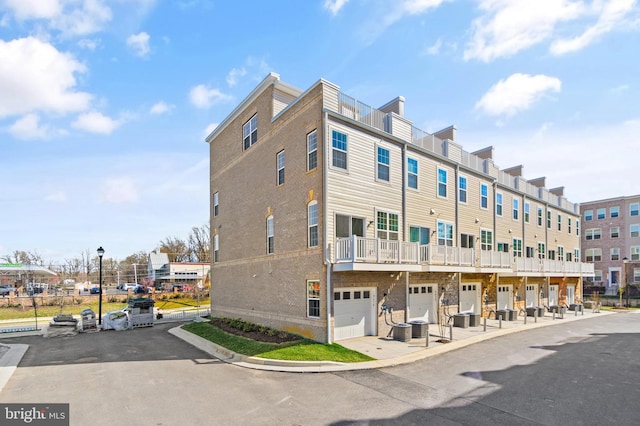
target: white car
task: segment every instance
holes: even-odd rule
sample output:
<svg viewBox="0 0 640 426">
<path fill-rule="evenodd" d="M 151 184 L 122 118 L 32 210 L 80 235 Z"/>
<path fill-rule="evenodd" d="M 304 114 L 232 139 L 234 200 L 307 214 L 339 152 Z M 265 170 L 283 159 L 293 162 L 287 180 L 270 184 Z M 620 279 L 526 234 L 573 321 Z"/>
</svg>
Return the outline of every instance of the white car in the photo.
<svg viewBox="0 0 640 426">
<path fill-rule="evenodd" d="M 121 286 L 122 290 L 126 291 L 131 290 L 135 290 L 138 286 L 138 284 L 134 283 L 126 283 Z"/>
</svg>

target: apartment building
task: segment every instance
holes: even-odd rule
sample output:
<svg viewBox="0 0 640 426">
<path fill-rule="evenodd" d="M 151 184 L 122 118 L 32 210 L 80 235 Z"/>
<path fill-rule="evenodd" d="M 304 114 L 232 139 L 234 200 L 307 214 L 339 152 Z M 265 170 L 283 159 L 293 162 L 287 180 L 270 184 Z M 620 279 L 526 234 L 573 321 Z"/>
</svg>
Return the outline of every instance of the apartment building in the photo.
<svg viewBox="0 0 640 426">
<path fill-rule="evenodd" d="M 588 202 L 581 204 L 581 225 L 583 229 L 582 242 L 584 261 L 594 262 L 594 276 L 586 278 L 586 283 L 601 293 L 612 294 L 617 294 L 620 287 L 629 284 L 640 284 L 640 195 L 625 197 L 620 197 Z"/>
<path fill-rule="evenodd" d="M 581 297 L 582 278 L 593 275 L 593 265 L 581 262 L 579 207 L 565 199 L 562 188 L 546 189 L 544 178 L 526 180 L 522 175 L 522 165 L 500 170 L 493 162 L 493 147 L 470 153 L 457 144 L 455 126 L 430 134 L 415 127 L 404 114 L 404 98 L 398 97 L 376 109 L 344 94 L 337 85 L 322 79 L 303 91 L 281 81 L 277 74 L 269 74 L 206 139 L 210 146 L 211 226 L 213 251 L 211 304 L 214 316 L 238 317 L 327 342 L 365 335 L 387 336 L 394 323 L 417 319 L 441 324 L 448 315 L 463 311 L 487 315 L 491 310 L 572 303 Z"/>
</svg>

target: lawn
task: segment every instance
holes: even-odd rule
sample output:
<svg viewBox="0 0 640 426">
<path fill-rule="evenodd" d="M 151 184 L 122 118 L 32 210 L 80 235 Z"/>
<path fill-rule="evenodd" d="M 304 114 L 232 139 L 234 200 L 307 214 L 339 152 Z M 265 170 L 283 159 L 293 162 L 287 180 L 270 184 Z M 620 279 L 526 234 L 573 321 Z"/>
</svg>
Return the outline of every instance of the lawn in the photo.
<svg viewBox="0 0 640 426">
<path fill-rule="evenodd" d="M 43 305 L 41 299 L 36 298 L 37 304 L 37 317 L 53 317 L 60 313 L 66 314 L 79 315 L 83 310 L 88 308 L 93 310 L 97 314 L 99 309 L 99 305 L 98 301 L 94 300 L 90 302 L 82 297 L 65 296 L 63 304 L 61 298 L 51 296 L 47 302 L 47 305 Z M 35 318 L 35 310 L 30 306 L 31 299 L 29 299 L 24 302 L 29 304 L 29 306 L 24 306 L 0 307 L 0 320 L 23 319 Z M 160 299 L 155 301 L 155 307 L 161 310 L 184 308 L 194 308 L 199 305 L 197 300 L 185 297 L 175 298 L 176 299 L 169 298 L 165 300 Z M 121 309 L 127 305 L 126 296 L 119 297 L 117 301 L 113 301 L 115 298 L 111 296 L 105 296 L 102 305 L 102 313 Z M 208 305 L 208 299 L 204 300 L 200 299 L 200 307 Z M 18 302 L 23 298 L 19 298 L 15 300 Z"/>
<path fill-rule="evenodd" d="M 231 334 L 220 329 L 207 322 L 197 322 L 184 325 L 183 329 L 215 343 L 237 353 L 245 355 L 271 359 L 303 361 L 313 361 L 356 362 L 369 361 L 375 359 L 368 356 L 346 348 L 338 344 L 323 344 L 307 339 L 303 339 L 279 344 L 260 342 Z"/>
</svg>

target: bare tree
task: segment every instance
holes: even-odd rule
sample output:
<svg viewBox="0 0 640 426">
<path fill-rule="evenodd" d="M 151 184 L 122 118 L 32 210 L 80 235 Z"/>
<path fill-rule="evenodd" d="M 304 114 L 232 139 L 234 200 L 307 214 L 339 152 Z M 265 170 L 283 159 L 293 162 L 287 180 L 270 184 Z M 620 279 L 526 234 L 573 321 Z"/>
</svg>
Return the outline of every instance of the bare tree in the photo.
<svg viewBox="0 0 640 426">
<path fill-rule="evenodd" d="M 182 240 L 176 237 L 167 237 L 165 240 L 160 242 L 160 252 L 168 254 L 169 260 L 171 262 L 186 262 L 190 261 L 191 254 L 187 245 L 184 240 Z"/>
<path fill-rule="evenodd" d="M 206 224 L 201 227 L 193 227 L 191 232 L 188 237 L 189 250 L 193 261 L 198 262 L 210 262 L 210 228 L 208 224 Z"/>
</svg>

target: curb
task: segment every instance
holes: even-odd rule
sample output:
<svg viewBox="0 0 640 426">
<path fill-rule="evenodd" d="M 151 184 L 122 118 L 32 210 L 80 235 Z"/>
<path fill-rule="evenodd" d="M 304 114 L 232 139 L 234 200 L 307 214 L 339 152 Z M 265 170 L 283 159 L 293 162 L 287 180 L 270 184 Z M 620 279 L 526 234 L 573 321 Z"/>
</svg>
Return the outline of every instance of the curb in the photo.
<svg viewBox="0 0 640 426">
<path fill-rule="evenodd" d="M 180 326 L 171 328 L 168 332 L 214 357 L 224 362 L 241 367 L 270 371 L 306 373 L 331 372 L 374 369 L 401 365 L 428 358 L 478 343 L 514 333 L 586 319 L 590 319 L 595 317 L 574 316 L 568 316 L 556 322 L 542 322 L 529 324 L 511 328 L 500 329 L 487 334 L 481 334 L 434 347 L 425 348 L 415 352 L 397 357 L 356 363 L 344 363 L 328 361 L 294 361 L 269 359 L 238 354 L 212 342 L 182 329 Z M 601 315 L 610 315 L 618 312 L 600 312 Z"/>
</svg>

